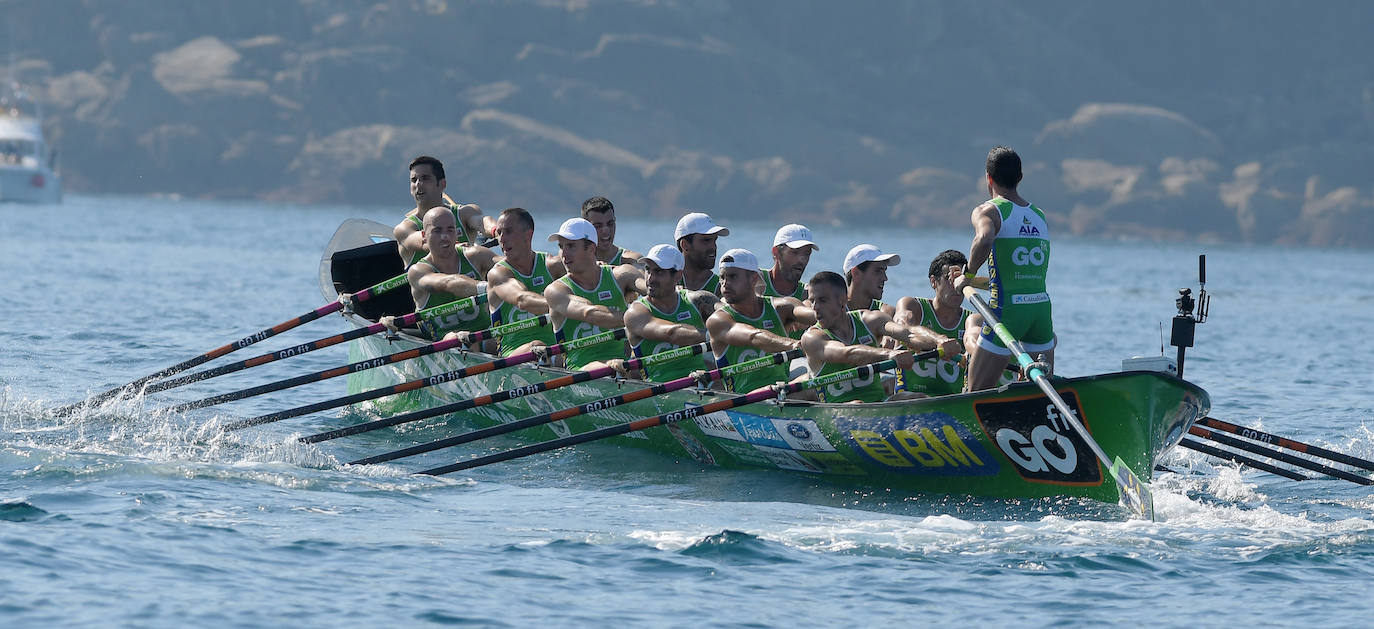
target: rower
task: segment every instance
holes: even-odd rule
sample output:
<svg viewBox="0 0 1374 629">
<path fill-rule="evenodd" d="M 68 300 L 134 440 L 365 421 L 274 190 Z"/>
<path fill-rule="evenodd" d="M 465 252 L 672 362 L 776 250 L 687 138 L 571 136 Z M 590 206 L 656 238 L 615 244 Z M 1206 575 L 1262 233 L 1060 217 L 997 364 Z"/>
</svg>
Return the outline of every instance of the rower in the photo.
<svg viewBox="0 0 1374 629">
<path fill-rule="evenodd" d="M 494 255 L 490 250 L 480 247 L 459 248 L 455 242 L 458 230 L 453 213 L 446 207 L 433 207 L 424 214 L 421 236 L 424 247 L 429 253 L 412 265 L 407 273 L 412 295 L 417 311 L 452 302 L 486 292 L 486 282 L 482 280 L 493 267 Z M 489 322 L 486 307 L 475 302 L 471 309 L 465 309 L 428 322 L 429 334 L 435 339 L 460 330 L 473 331 L 485 329 Z"/>
<path fill-rule="evenodd" d="M 1050 254 L 1049 232 L 1044 212 L 1020 196 L 1017 188 L 1023 177 L 1021 158 L 1013 149 L 998 145 L 989 152 L 985 167 L 988 192 L 993 198 L 973 209 L 971 219 L 975 233 L 968 258 L 969 263 L 964 269 L 951 271 L 954 289 L 961 292 L 966 285 L 986 284 L 990 290 L 989 306 L 1013 337 L 1021 341 L 1028 353 L 1041 356 L 1047 372 L 1052 370 L 1056 339 L 1053 331 L 1051 301 L 1046 289 L 1046 278 Z M 1010 358 L 1010 353 L 989 325 L 984 324 L 977 344 L 970 349 L 965 391 L 976 391 L 994 387 Z M 985 260 L 989 266 L 988 278 L 980 278 L 975 275 Z"/>
<path fill-rule="evenodd" d="M 423 216 L 431 208 L 441 206 L 447 207 L 456 214 L 458 230 L 457 243 L 464 246 L 478 244 L 494 227 L 494 221 L 482 215 L 481 209 L 475 204 L 454 205 L 445 198 L 446 178 L 443 164 L 436 158 L 422 154 L 409 164 L 411 196 L 416 200 L 416 207 L 409 211 L 392 232 L 398 245 L 400 256 L 407 266 L 415 263 L 428 252 L 420 236 L 423 226 Z"/>
<path fill-rule="evenodd" d="M 635 280 L 643 281 L 638 271 L 631 264 L 612 267 L 600 264 L 595 257 L 597 234 L 591 223 L 583 218 L 573 218 L 564 222 L 556 233 L 549 235 L 549 241 L 557 242 L 567 274 L 550 284 L 544 291 L 557 341 L 576 340 L 606 331 L 624 327 L 624 316 L 627 306 L 626 294 L 635 294 Z M 625 358 L 626 352 L 625 341 L 614 341 L 563 353 L 564 361 L 568 369 L 592 369 L 606 366 L 606 361 Z"/>
<path fill-rule="evenodd" d="M 846 255 L 843 262 L 844 278 L 848 284 L 847 295 L 847 310 L 880 310 L 890 318 L 895 314 L 895 307 L 882 301 L 888 267 L 900 265 L 900 257 L 896 254 L 886 254 L 874 245 L 865 243 L 853 247 Z"/>
<path fill-rule="evenodd" d="M 702 291 L 689 291 L 678 286 L 684 263 L 682 254 L 672 245 L 660 244 L 651 248 L 646 256 L 641 258 L 646 278 L 647 294 L 629 305 L 625 317 L 625 325 L 635 355 L 641 357 L 707 341 L 705 317 L 714 312 L 718 300 L 715 295 Z M 664 363 L 645 367 L 645 380 L 664 382 L 685 376 L 704 367 L 704 359 L 700 356 L 687 356 Z"/>
<path fill-rule="evenodd" d="M 613 266 L 635 262 L 641 258 L 641 254 L 618 246 L 615 242 L 616 232 L 616 216 L 614 207 L 609 199 L 599 196 L 588 198 L 581 206 L 581 217 L 591 222 L 596 231 L 598 239 L 596 256 L 598 261 Z"/>
<path fill-rule="evenodd" d="M 808 265 L 812 252 L 819 250 L 811 231 L 805 226 L 798 224 L 790 224 L 782 227 L 776 232 L 771 250 L 774 263 L 772 268 L 761 272 L 761 294 L 765 296 L 789 296 L 804 302 L 807 298 L 805 284 L 800 280 Z"/>
<path fill-rule="evenodd" d="M 716 262 L 717 239 L 730 233 L 728 229 L 715 224 L 708 214 L 695 212 L 684 215 L 678 222 L 675 229 L 674 239 L 685 260 L 681 283 L 690 290 L 703 290 L 720 295 L 720 279 L 713 270 Z"/>
<path fill-rule="evenodd" d="M 758 266 L 756 255 L 744 249 L 731 249 L 721 257 L 720 268 L 722 304 L 706 321 L 716 362 L 719 367 L 736 364 L 799 347 L 801 341 L 786 336 L 789 325 L 810 325 L 816 321 L 813 311 L 792 297 L 764 297 L 757 294 Z M 788 364 L 779 365 L 726 379 L 726 389 L 734 392 L 743 393 L 789 379 Z"/>
<path fill-rule="evenodd" d="M 963 296 L 954 288 L 949 275 L 949 268 L 962 269 L 967 263 L 963 253 L 951 249 L 938 254 L 929 265 L 928 278 L 934 298 L 903 296 L 897 303 L 894 321 L 909 326 L 919 325 L 943 336 L 962 340 L 967 347 L 976 341 L 981 318 L 962 308 Z M 963 390 L 965 377 L 964 365 L 958 357 L 950 356 L 943 359 L 928 359 L 917 362 L 912 369 L 900 371 L 896 388 L 900 390 L 924 393 L 931 396 L 957 393 Z"/>
<path fill-rule="evenodd" d="M 958 341 L 937 335 L 926 329 L 898 324 L 880 310 L 848 310 L 847 286 L 842 276 L 825 270 L 812 277 L 807 286 L 818 322 L 801 338 L 801 346 L 806 355 L 808 372 L 815 378 L 853 366 L 893 359 L 900 369 L 911 369 L 914 361 L 911 349 L 927 350 L 938 346 L 942 356 L 955 357 L 961 350 Z M 875 373 L 864 378 L 830 385 L 821 389 L 821 397 L 824 402 L 837 403 L 913 399 L 924 395 L 900 390 L 890 396 Z M 891 338 L 900 345 L 896 350 L 878 346 L 883 338 Z"/>
<path fill-rule="evenodd" d="M 535 222 L 527 210 L 518 207 L 505 209 L 496 220 L 494 234 L 506 256 L 491 269 L 487 276 L 488 305 L 490 309 L 492 325 L 503 325 L 549 313 L 549 305 L 542 292 L 557 279 L 567 274 L 562 261 L 557 257 L 531 249 Z M 552 326 L 544 325 L 503 335 L 499 340 L 499 353 L 504 356 L 525 352 L 535 345 L 546 345 L 555 342 Z"/>
</svg>

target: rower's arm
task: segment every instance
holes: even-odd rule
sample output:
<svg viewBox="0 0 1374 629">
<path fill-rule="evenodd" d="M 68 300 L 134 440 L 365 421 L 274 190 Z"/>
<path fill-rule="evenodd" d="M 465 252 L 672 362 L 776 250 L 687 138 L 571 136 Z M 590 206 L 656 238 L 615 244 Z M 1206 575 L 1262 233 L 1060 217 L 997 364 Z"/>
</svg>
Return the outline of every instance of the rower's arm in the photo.
<svg viewBox="0 0 1374 629">
<path fill-rule="evenodd" d="M 465 231 L 473 236 L 471 244 L 476 245 L 482 240 L 493 233 L 495 221 L 489 217 L 484 216 L 480 207 L 475 204 L 464 204 L 457 207 L 457 216 Z"/>
<path fill-rule="evenodd" d="M 621 264 L 612 269 L 613 276 L 624 294 L 627 302 L 633 299 L 632 294 L 636 296 L 647 295 L 647 287 L 642 273 L 637 267 L 631 264 Z"/>
<path fill-rule="evenodd" d="M 392 231 L 398 245 L 398 254 L 402 257 L 402 264 L 409 265 L 414 253 L 423 249 L 423 232 L 408 219 L 403 219 Z"/>
<path fill-rule="evenodd" d="M 528 290 L 522 282 L 516 278 L 504 267 L 495 267 L 488 274 L 488 292 L 504 303 L 510 305 L 517 310 L 534 314 L 545 314 L 549 312 L 549 305 L 547 300 L 542 294 Z"/>
<path fill-rule="evenodd" d="M 583 298 L 572 294 L 565 290 L 556 289 L 562 284 L 555 284 L 545 291 L 545 296 L 548 300 L 550 311 L 556 313 L 561 312 L 564 318 L 585 322 L 604 329 L 612 329 L 624 327 L 624 311 L 612 309 L 602 305 L 595 305 Z"/>
<path fill-rule="evenodd" d="M 899 323 L 879 313 L 869 313 L 865 318 L 865 323 L 869 325 L 871 331 L 876 328 L 885 336 L 898 340 L 910 349 L 921 351 L 938 348 L 942 351 L 942 357 L 951 359 L 964 351 L 961 339 L 954 339 L 938 333 L 923 325 L 910 325 Z"/>
<path fill-rule="evenodd" d="M 463 248 L 463 254 L 476 269 L 479 277 L 486 277 L 495 266 L 496 256 L 492 250 L 481 246 L 468 246 Z"/>
<path fill-rule="evenodd" d="M 975 233 L 971 246 L 965 273 L 976 273 L 987 261 L 992 252 L 992 248 L 997 232 L 1000 227 L 1000 216 L 995 205 L 991 203 L 984 203 L 976 208 L 972 213 L 971 218 Z"/>
<path fill-rule="evenodd" d="M 474 295 L 478 292 L 478 281 L 465 275 L 440 273 L 421 269 L 419 265 L 414 265 L 409 276 L 413 289 L 418 289 L 428 294 L 441 293 L 446 293 L 461 297 L 466 297 Z"/>
<path fill-rule="evenodd" d="M 646 340 L 666 342 L 679 346 L 686 346 L 703 342 L 707 339 L 704 333 L 693 326 L 669 322 L 654 316 L 650 310 L 641 303 L 630 304 L 624 318 L 626 330 L 633 337 Z"/>
<path fill-rule="evenodd" d="M 905 350 L 893 350 L 859 344 L 847 345 L 831 338 L 820 328 L 811 328 L 801 338 L 801 347 L 807 358 L 809 369 L 813 374 L 819 372 L 824 365 L 829 363 L 851 365 L 861 365 L 886 360 L 894 357 Z"/>
<path fill-rule="evenodd" d="M 722 352 L 726 346 L 753 347 L 768 353 L 781 352 L 796 348 L 799 342 L 797 340 L 771 333 L 760 328 L 736 322 L 730 314 L 723 309 L 717 311 L 707 319 L 707 327 L 713 347 Z"/>
<path fill-rule="evenodd" d="M 803 330 L 815 324 L 817 319 L 813 310 L 792 297 L 774 297 L 773 304 L 783 322 L 786 329 L 790 331 Z"/>
</svg>

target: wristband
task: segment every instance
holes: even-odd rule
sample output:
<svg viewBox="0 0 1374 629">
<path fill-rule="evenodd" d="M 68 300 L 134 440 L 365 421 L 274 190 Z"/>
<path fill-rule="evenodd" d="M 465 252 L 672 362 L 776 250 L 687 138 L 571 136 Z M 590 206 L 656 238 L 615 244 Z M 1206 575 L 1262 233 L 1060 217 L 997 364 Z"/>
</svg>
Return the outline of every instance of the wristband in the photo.
<svg viewBox="0 0 1374 629">
<path fill-rule="evenodd" d="M 965 273 L 964 274 L 965 278 L 971 281 L 976 278 L 976 274 L 973 272 L 967 272 Z"/>
<path fill-rule="evenodd" d="M 485 281 L 478 281 L 477 284 L 477 294 L 483 294 L 487 292 L 488 283 Z"/>
<path fill-rule="evenodd" d="M 938 346 L 937 349 L 937 355 L 939 359 L 944 359 L 945 357 L 945 352 L 942 346 Z"/>
</svg>

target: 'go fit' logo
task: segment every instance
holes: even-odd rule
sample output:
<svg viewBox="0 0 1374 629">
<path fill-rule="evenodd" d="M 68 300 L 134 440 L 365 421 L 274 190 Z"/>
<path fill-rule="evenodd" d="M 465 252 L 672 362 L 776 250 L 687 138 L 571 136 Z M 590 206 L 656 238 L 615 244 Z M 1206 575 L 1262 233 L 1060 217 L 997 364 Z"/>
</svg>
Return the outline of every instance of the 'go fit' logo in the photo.
<svg viewBox="0 0 1374 629">
<path fill-rule="evenodd" d="M 1041 247 L 1037 246 L 1029 249 L 1025 247 L 1017 247 L 1012 252 L 1011 259 L 1013 263 L 1019 266 L 1031 265 L 1038 266 L 1045 264 L 1045 254 Z"/>
</svg>

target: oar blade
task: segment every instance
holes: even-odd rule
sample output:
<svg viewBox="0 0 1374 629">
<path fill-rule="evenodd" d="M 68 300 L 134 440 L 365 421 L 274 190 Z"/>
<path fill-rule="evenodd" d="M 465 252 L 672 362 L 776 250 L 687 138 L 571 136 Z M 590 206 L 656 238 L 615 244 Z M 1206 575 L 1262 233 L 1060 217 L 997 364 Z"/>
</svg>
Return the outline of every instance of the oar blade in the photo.
<svg viewBox="0 0 1374 629">
<path fill-rule="evenodd" d="M 1154 514 L 1152 495 L 1149 489 L 1135 474 L 1118 455 L 1114 460 L 1109 471 L 1118 488 L 1120 496 L 1120 502 L 1139 518 L 1153 520 Z"/>
</svg>

